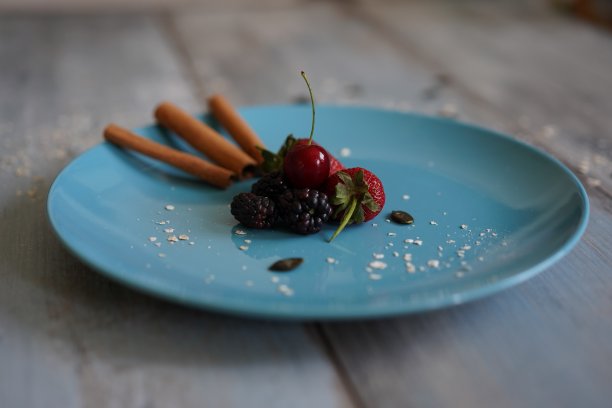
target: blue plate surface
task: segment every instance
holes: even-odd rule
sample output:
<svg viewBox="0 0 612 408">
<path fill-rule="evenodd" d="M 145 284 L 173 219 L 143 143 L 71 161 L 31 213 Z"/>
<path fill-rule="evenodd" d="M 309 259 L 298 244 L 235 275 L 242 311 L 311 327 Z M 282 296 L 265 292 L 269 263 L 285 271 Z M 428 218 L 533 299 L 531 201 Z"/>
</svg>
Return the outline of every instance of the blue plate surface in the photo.
<svg viewBox="0 0 612 408">
<path fill-rule="evenodd" d="M 54 183 L 47 198 L 50 221 L 64 244 L 80 259 L 107 276 L 152 294 L 203 308 L 253 316 L 286 319 L 326 319 L 365 318 L 416 312 L 457 304 L 489 295 L 528 279 L 568 253 L 582 235 L 588 219 L 588 198 L 576 177 L 556 159 L 532 147 L 497 132 L 444 119 L 367 108 L 319 106 L 315 139 L 348 166 L 363 166 L 377 174 L 384 184 L 388 201 L 382 213 L 371 222 L 347 228 L 332 244 L 325 242 L 335 228 L 329 225 L 319 234 L 304 237 L 277 230 L 251 230 L 239 227 L 228 210 L 233 195 L 250 189 L 251 181 L 238 182 L 226 191 L 214 189 L 177 170 L 103 142 L 84 153 L 63 170 Z M 310 106 L 267 106 L 245 108 L 240 111 L 269 147 L 276 149 L 288 134 L 307 135 L 310 124 Z M 152 126 L 135 130 L 138 134 L 183 149 L 190 150 L 176 137 Z M 305 261 L 298 269 L 287 273 L 272 273 L 266 268 L 276 260 L 287 257 L 302 257 Z M 405 210 L 414 216 L 414 225 L 396 225 L 386 219 L 391 210 Z M 348 158 L 339 155 L 343 148 L 351 149 Z M 167 240 L 176 235 L 178 242 Z"/>
</svg>

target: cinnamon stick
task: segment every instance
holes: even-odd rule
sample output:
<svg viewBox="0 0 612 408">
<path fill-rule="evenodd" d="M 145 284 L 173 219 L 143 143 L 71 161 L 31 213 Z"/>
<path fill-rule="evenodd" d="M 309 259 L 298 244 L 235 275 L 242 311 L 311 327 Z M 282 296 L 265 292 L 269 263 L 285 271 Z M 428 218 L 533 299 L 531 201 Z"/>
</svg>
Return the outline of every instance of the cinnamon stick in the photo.
<svg viewBox="0 0 612 408">
<path fill-rule="evenodd" d="M 212 114 L 240 146 L 247 153 L 259 164 L 263 163 L 263 158 L 261 152 L 257 147 L 264 148 L 265 146 L 259 137 L 224 96 L 219 94 L 215 94 L 208 99 L 208 104 L 209 110 Z"/>
<path fill-rule="evenodd" d="M 221 166 L 234 172 L 241 178 L 252 176 L 255 170 L 256 164 L 255 160 L 230 142 L 214 130 L 205 124 L 173 104 L 169 102 L 164 102 L 155 109 L 154 115 L 158 122 L 176 133 L 196 149 Z"/>
<path fill-rule="evenodd" d="M 114 124 L 110 124 L 104 130 L 104 138 L 108 141 L 121 147 L 135 151 L 147 156 L 154 158 L 178 168 L 188 173 L 196 176 L 214 186 L 222 188 L 228 187 L 232 182 L 235 175 L 230 171 L 224 168 L 208 162 L 190 154 L 179 151 L 142 137 L 135 134 L 126 129 Z"/>
</svg>

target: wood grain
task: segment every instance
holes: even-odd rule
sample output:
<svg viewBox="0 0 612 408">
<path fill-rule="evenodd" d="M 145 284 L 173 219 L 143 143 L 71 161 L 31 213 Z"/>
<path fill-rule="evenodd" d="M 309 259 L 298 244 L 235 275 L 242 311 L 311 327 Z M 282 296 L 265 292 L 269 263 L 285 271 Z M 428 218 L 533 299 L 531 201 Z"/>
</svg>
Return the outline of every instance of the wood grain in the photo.
<svg viewBox="0 0 612 408">
<path fill-rule="evenodd" d="M 75 154 L 101 141 L 102 126 L 112 120 L 129 127 L 151 123 L 154 103 L 166 98 L 195 111 L 202 107 L 182 77 L 182 72 L 156 17 L 115 15 L 68 17 L 0 17 L 0 164 L 0 280 L 0 406 L 5 407 L 188 407 L 203 406 L 228 407 L 257 406 L 350 406 L 339 380 L 318 343 L 299 324 L 284 325 L 238 319 L 191 310 L 147 297 L 111 282 L 80 263 L 62 247 L 46 222 L 46 192 L 54 176 Z"/>
<path fill-rule="evenodd" d="M 472 407 L 609 406 L 612 359 L 612 315 L 610 161 L 611 57 L 609 35 L 552 13 L 542 2 L 414 2 L 300 2 L 278 7 L 188 6 L 156 15 L 0 16 L 0 217 L 0 278 L 0 399 L 2 407 L 78 406 L 273 406 Z M 171 305 L 121 287 L 91 272 L 63 249 L 46 224 L 44 198 L 53 176 L 76 154 L 98 142 L 103 125 L 113 120 L 129 128 L 150 122 L 152 105 L 165 98 L 195 112 L 202 109 L 205 96 L 220 91 L 237 105 L 302 100 L 307 95 L 298 70 L 308 70 L 320 102 L 356 103 L 433 113 L 458 111 L 459 117 L 509 131 L 549 151 L 581 173 L 592 197 L 592 216 L 585 238 L 564 260 L 529 282 L 486 300 L 429 314 L 377 321 L 318 325 L 276 324 L 225 317 Z"/>
<path fill-rule="evenodd" d="M 319 102 L 362 103 L 428 112 L 457 110 L 461 118 L 508 131 L 555 154 L 576 170 L 584 170 L 586 159 L 590 168 L 582 176 L 586 183 L 591 176 L 602 183 L 590 182 L 593 209 L 591 224 L 584 239 L 568 257 L 533 280 L 489 299 L 449 310 L 398 319 L 316 326 L 356 401 L 364 406 L 471 407 L 607 406 L 612 398 L 608 385 L 612 372 L 612 348 L 608 340 L 612 334 L 610 258 L 612 223 L 608 193 L 609 164 L 605 150 L 610 137 L 607 111 L 612 99 L 606 94 L 610 78 L 609 43 L 605 34 L 553 15 L 545 7 L 526 7 L 524 2 L 497 9 L 482 2 L 464 2 L 452 5 L 443 2 L 377 3 L 373 5 L 307 4 L 301 10 L 251 11 L 213 14 L 178 13 L 169 20 L 203 93 L 223 92 L 236 103 L 266 103 L 291 100 L 303 93 L 294 70 L 305 67 L 320 83 Z M 239 55 L 244 64 L 232 64 Z M 589 80 L 579 73 L 589 72 Z M 205 41 L 215 35 L 216 41 Z"/>
</svg>

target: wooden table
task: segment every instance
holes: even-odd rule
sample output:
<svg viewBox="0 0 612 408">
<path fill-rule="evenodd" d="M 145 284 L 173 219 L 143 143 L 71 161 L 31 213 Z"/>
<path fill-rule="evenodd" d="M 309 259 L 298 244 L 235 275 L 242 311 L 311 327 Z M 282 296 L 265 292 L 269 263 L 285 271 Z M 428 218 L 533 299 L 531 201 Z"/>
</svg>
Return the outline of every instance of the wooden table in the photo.
<svg viewBox="0 0 612 408">
<path fill-rule="evenodd" d="M 188 4 L 175 9 L 75 15 L 4 14 L 0 22 L 0 407 L 11 407 L 470 407 L 612 407 L 612 35 L 541 5 L 476 1 L 385 3 L 295 1 L 281 4 L 271 0 L 262 5 L 229 3 L 206 8 Z M 580 176 L 589 192 L 593 212 L 587 232 L 573 252 L 556 265 L 525 284 L 484 300 L 427 314 L 365 322 L 285 324 L 242 319 L 176 306 L 122 287 L 87 268 L 66 251 L 51 230 L 45 213 L 46 193 L 56 174 L 77 154 L 101 141 L 101 128 L 111 120 L 130 127 L 150 123 L 152 106 L 162 99 L 171 100 L 195 113 L 202 110 L 204 97 L 218 90 L 238 105 L 289 102 L 306 96 L 299 69 L 304 68 L 317 83 L 318 102 L 356 103 L 433 113 L 456 113 L 463 119 L 507 131 L 557 156 Z"/>
</svg>

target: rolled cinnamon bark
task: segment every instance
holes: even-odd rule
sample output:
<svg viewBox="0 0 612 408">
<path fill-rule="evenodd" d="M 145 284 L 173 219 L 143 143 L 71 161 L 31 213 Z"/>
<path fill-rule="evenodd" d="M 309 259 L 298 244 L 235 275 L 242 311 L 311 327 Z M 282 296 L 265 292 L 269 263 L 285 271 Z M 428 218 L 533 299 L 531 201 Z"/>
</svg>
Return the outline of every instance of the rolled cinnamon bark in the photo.
<svg viewBox="0 0 612 408">
<path fill-rule="evenodd" d="M 253 175 L 257 164 L 254 159 L 248 155 L 207 125 L 197 119 L 173 104 L 168 102 L 164 102 L 155 109 L 154 115 L 158 122 L 176 133 L 196 149 L 221 166 L 234 172 L 241 178 L 249 177 Z"/>
<path fill-rule="evenodd" d="M 247 153 L 259 164 L 263 163 L 263 158 L 261 152 L 257 147 L 263 148 L 265 147 L 262 141 L 249 125 L 240 115 L 225 97 L 219 94 L 215 94 L 208 99 L 209 110 L 212 114 L 240 146 Z"/>
<path fill-rule="evenodd" d="M 225 188 L 232 184 L 235 174 L 224 168 L 208 162 L 200 158 L 187 153 L 181 152 L 137 135 L 124 128 L 114 124 L 110 124 L 104 130 L 104 138 L 108 141 L 121 147 L 135 151 L 147 156 L 154 158 L 178 168 L 190 174 L 194 175 L 216 187 Z"/>
</svg>

